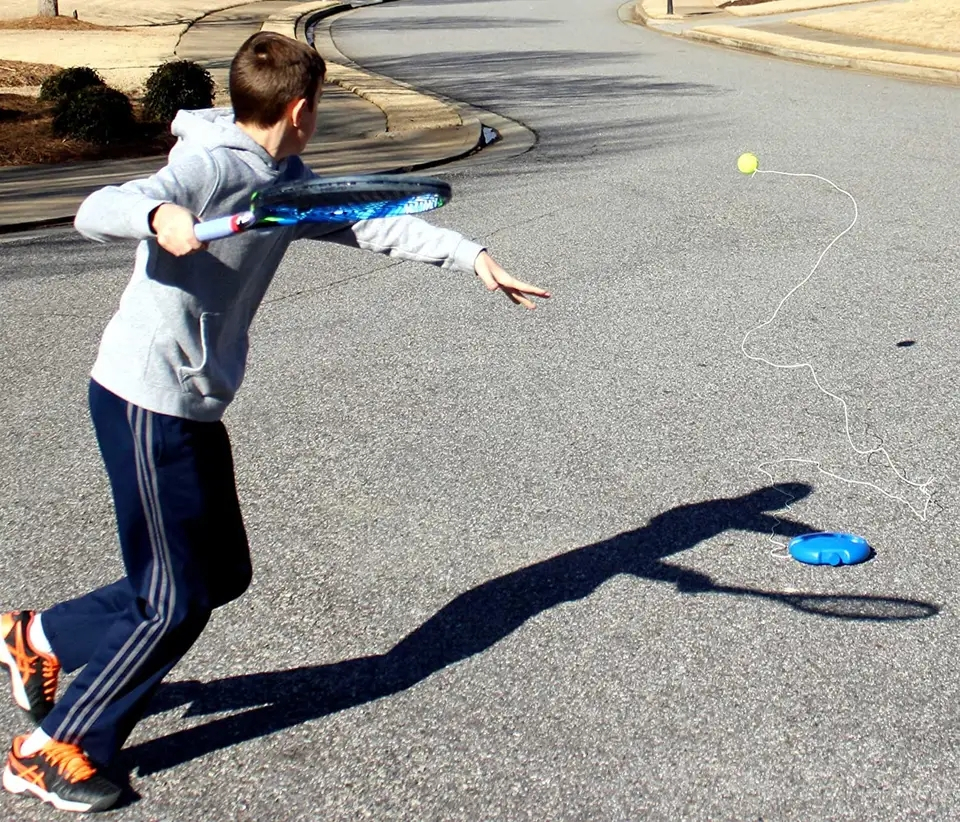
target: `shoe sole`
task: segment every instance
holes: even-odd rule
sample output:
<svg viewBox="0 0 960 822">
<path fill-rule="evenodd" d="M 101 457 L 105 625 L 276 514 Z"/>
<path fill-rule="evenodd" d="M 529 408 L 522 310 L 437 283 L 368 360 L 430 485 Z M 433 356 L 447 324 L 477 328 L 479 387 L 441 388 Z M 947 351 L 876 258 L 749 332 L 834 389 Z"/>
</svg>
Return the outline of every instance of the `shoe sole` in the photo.
<svg viewBox="0 0 960 822">
<path fill-rule="evenodd" d="M 37 786 L 15 775 L 8 766 L 3 771 L 2 784 L 4 789 L 13 794 L 29 793 L 44 802 L 52 805 L 60 810 L 81 813 L 101 811 L 110 808 L 120 796 L 120 792 L 111 797 L 106 797 L 94 803 L 83 803 L 61 799 L 56 793 L 45 791 Z"/>
<path fill-rule="evenodd" d="M 5 640 L 0 639 L 0 661 L 8 668 L 8 672 L 10 677 L 12 696 L 17 705 L 23 710 L 32 716 L 30 704 L 17 664 L 9 652 Z"/>
</svg>

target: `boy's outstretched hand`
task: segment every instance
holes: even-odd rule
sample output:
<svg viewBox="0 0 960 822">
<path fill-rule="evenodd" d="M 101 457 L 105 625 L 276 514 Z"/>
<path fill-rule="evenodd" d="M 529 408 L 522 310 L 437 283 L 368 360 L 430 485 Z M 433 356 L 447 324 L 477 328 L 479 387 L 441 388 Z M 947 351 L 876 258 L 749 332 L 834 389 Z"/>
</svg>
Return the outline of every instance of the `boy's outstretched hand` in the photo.
<svg viewBox="0 0 960 822">
<path fill-rule="evenodd" d="M 172 203 L 164 203 L 153 211 L 150 220 L 150 225 L 156 235 L 159 245 L 174 256 L 183 256 L 205 248 L 205 244 L 201 243 L 195 236 L 194 226 L 197 221 L 195 216 L 187 209 Z"/>
<path fill-rule="evenodd" d="M 529 296 L 549 298 L 550 294 L 545 290 L 529 284 L 519 281 L 506 272 L 487 252 L 483 250 L 475 260 L 475 271 L 488 290 L 493 291 L 500 290 L 513 302 L 528 309 L 534 309 L 535 305 Z"/>
</svg>

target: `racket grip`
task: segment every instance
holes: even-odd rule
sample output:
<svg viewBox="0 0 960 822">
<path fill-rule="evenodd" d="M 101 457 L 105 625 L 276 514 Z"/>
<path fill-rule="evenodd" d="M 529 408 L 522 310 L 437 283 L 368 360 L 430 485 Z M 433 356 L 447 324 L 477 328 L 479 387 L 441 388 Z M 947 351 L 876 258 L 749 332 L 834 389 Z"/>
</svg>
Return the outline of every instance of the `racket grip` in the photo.
<svg viewBox="0 0 960 822">
<path fill-rule="evenodd" d="M 242 214 L 232 215 L 198 223 L 194 228 L 196 238 L 202 242 L 206 242 L 231 236 L 233 234 L 240 232 L 249 212 Z"/>
</svg>

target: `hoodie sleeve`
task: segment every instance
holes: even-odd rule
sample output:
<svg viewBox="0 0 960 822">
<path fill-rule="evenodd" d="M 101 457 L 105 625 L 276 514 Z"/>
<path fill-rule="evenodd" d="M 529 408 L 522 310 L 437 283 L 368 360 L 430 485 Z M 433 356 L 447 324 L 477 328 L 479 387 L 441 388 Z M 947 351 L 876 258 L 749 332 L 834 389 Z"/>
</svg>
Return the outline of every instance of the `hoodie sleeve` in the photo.
<svg viewBox="0 0 960 822">
<path fill-rule="evenodd" d="M 172 203 L 185 207 L 197 215 L 201 215 L 219 184 L 219 169 L 210 153 L 206 150 L 192 153 L 175 162 L 170 163 L 148 178 L 131 181 L 119 186 L 108 186 L 93 193 L 84 200 L 76 215 L 74 223 L 76 230 L 89 239 L 101 242 L 117 239 L 141 240 L 153 236 L 149 223 L 150 214 L 163 203 Z"/>
<path fill-rule="evenodd" d="M 384 254 L 396 258 L 430 264 L 446 269 L 450 268 L 470 273 L 474 272 L 476 258 L 486 247 L 466 238 L 458 232 L 434 226 L 419 218 L 411 216 L 401 216 L 360 221 L 340 230 L 325 234 L 323 227 L 315 226 L 316 232 L 307 231 L 304 236 Z M 325 232 L 331 232 L 328 224 Z"/>
</svg>

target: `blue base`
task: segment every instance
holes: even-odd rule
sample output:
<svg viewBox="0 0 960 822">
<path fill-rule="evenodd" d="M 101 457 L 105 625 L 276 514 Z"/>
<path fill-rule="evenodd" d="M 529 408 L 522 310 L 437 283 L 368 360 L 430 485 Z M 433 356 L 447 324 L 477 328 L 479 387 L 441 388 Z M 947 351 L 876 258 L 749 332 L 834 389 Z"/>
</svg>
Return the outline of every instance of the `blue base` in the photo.
<svg viewBox="0 0 960 822">
<path fill-rule="evenodd" d="M 793 538 L 789 544 L 789 552 L 793 558 L 806 564 L 835 566 L 856 564 L 865 561 L 873 555 L 872 549 L 864 538 L 853 534 L 824 532 L 806 534 Z"/>
</svg>

